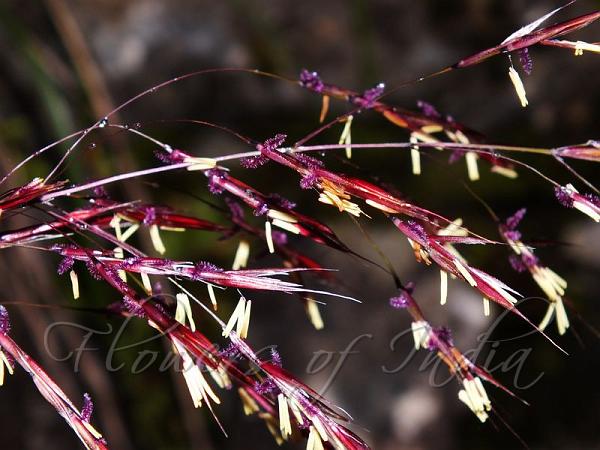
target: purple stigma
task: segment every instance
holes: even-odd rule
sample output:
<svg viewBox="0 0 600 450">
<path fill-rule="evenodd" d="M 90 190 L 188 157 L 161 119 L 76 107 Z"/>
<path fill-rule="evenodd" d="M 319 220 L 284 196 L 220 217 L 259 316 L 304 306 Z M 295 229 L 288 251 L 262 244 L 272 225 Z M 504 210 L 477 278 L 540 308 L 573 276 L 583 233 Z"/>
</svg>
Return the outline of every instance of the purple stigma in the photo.
<svg viewBox="0 0 600 450">
<path fill-rule="evenodd" d="M 10 332 L 10 321 L 7 309 L 2 305 L 0 305 L 0 333 L 7 334 Z"/>
<path fill-rule="evenodd" d="M 282 361 L 281 357 L 279 353 L 275 348 L 271 348 L 271 363 L 279 367 L 282 367 Z"/>
<path fill-rule="evenodd" d="M 519 61 L 526 75 L 530 75 L 532 71 L 533 67 L 533 61 L 530 55 L 527 47 L 526 47 L 524 48 L 523 48 L 518 51 Z"/>
<path fill-rule="evenodd" d="M 558 185 L 555 189 L 555 195 L 558 201 L 561 205 L 569 208 L 573 208 L 573 199 L 570 190 L 566 188 Z"/>
<path fill-rule="evenodd" d="M 65 257 L 59 264 L 57 270 L 58 274 L 61 275 L 72 269 L 73 266 L 75 261 L 72 257 Z"/>
<path fill-rule="evenodd" d="M 417 238 L 423 242 L 427 242 L 428 236 L 423 227 L 419 224 L 414 221 L 410 220 L 406 222 L 406 223 L 408 227 L 417 237 Z"/>
<path fill-rule="evenodd" d="M 305 69 L 303 69 L 300 74 L 300 84 L 304 87 L 318 93 L 322 92 L 324 88 L 324 84 L 316 71 L 311 72 Z"/>
<path fill-rule="evenodd" d="M 391 297 L 389 301 L 390 306 L 391 306 L 396 309 L 402 309 L 406 308 L 410 305 L 410 301 L 408 296 L 407 294 L 403 292 L 399 296 Z"/>
<path fill-rule="evenodd" d="M 428 117 L 431 118 L 440 119 L 441 117 L 440 113 L 437 110 L 434 106 L 427 102 L 420 100 L 417 103 L 418 108 L 420 108 L 423 114 Z"/>
<path fill-rule="evenodd" d="M 211 263 L 204 261 L 199 261 L 195 266 L 192 275 L 192 279 L 197 280 L 201 279 L 201 273 L 210 273 L 223 272 L 223 269 Z"/>
<path fill-rule="evenodd" d="M 531 254 L 522 254 L 521 257 L 523 263 L 527 268 L 531 268 L 536 266 L 539 264 L 539 260 L 535 255 Z"/>
<path fill-rule="evenodd" d="M 311 171 L 301 178 L 300 183 L 300 187 L 303 189 L 310 189 L 316 185 L 318 181 L 318 178 L 316 174 L 315 174 Z"/>
<path fill-rule="evenodd" d="M 241 353 L 236 343 L 231 342 L 228 346 L 219 352 L 219 356 L 230 361 L 237 359 L 241 356 Z"/>
<path fill-rule="evenodd" d="M 156 208 L 152 207 L 147 207 L 143 209 L 144 215 L 143 224 L 147 226 L 150 225 L 154 224 L 156 221 Z"/>
<path fill-rule="evenodd" d="M 513 254 L 509 256 L 509 262 L 512 268 L 516 271 L 520 273 L 527 271 L 527 267 L 520 257 L 516 255 Z"/>
<path fill-rule="evenodd" d="M 301 153 L 294 154 L 296 159 L 305 166 L 310 169 L 315 169 L 323 166 L 323 162 L 320 160 L 305 154 Z"/>
<path fill-rule="evenodd" d="M 508 218 L 507 218 L 505 223 L 507 227 L 511 230 L 515 230 L 521 221 L 524 217 L 526 213 L 526 208 L 521 208 Z"/>
<path fill-rule="evenodd" d="M 372 108 L 379 97 L 383 94 L 385 87 L 385 83 L 378 83 L 374 88 L 368 89 L 364 91 L 361 97 L 359 102 L 362 107 L 367 109 Z"/>
<path fill-rule="evenodd" d="M 262 166 L 268 162 L 269 160 L 268 158 L 262 155 L 257 155 L 259 156 L 254 156 L 240 159 L 240 163 L 243 168 L 250 169 L 255 169 Z"/>
<path fill-rule="evenodd" d="M 99 271 L 98 270 L 95 264 L 92 260 L 89 259 L 85 261 L 86 266 L 91 276 L 96 280 L 102 280 L 103 278 Z"/>
<path fill-rule="evenodd" d="M 126 311 L 132 315 L 141 318 L 145 317 L 145 313 L 143 307 L 136 301 L 128 296 L 123 296 L 123 305 Z"/>
<path fill-rule="evenodd" d="M 94 406 L 91 397 L 88 393 L 84 393 L 83 398 L 84 401 L 81 413 L 82 420 L 89 423 L 90 421 Z"/>
<path fill-rule="evenodd" d="M 267 139 L 264 143 L 257 145 L 257 149 L 262 152 L 263 150 L 272 152 L 277 150 L 283 143 L 286 139 L 288 135 L 282 134 L 278 134 L 271 138 Z"/>
<path fill-rule="evenodd" d="M 261 395 L 273 394 L 275 395 L 279 393 L 279 389 L 272 379 L 268 378 L 261 383 L 257 381 L 254 386 L 254 390 Z"/>
<path fill-rule="evenodd" d="M 444 326 L 439 327 L 435 327 L 432 332 L 435 334 L 439 341 L 450 347 L 454 346 L 450 328 Z M 432 351 L 438 349 L 438 346 L 435 340 L 429 339 L 427 343 L 428 349 Z"/>
</svg>

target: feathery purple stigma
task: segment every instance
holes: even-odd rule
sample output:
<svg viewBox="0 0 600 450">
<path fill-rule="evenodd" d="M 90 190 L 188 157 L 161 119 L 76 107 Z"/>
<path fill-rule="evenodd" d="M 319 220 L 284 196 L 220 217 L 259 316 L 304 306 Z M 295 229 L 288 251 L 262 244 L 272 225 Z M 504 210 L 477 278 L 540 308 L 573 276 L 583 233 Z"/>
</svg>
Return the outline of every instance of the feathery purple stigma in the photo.
<svg viewBox="0 0 600 450">
<path fill-rule="evenodd" d="M 223 269 L 211 263 L 204 261 L 200 261 L 195 265 L 194 270 L 192 276 L 193 279 L 199 279 L 201 273 L 210 273 L 223 272 Z"/>
<path fill-rule="evenodd" d="M 94 406 L 91 397 L 88 393 L 84 393 L 83 398 L 84 402 L 83 405 L 81 412 L 82 419 L 86 422 L 90 421 Z"/>
<path fill-rule="evenodd" d="M 123 305 L 125 308 L 125 310 L 134 316 L 142 318 L 145 317 L 145 313 L 143 307 L 136 301 L 128 296 L 123 296 Z"/>
<path fill-rule="evenodd" d="M 300 74 L 300 84 L 304 87 L 318 93 L 322 92 L 324 88 L 324 85 L 317 72 L 311 72 L 305 69 L 303 69 Z"/>
<path fill-rule="evenodd" d="M 361 97 L 359 102 L 363 108 L 372 108 L 377 99 L 383 94 L 385 87 L 385 83 L 378 83 L 374 88 L 368 89 L 364 91 Z"/>
<path fill-rule="evenodd" d="M 269 151 L 274 151 L 278 149 L 283 143 L 286 139 L 288 135 L 282 134 L 276 134 L 275 136 L 264 141 L 264 143 L 257 145 L 257 149 L 260 151 L 264 150 Z"/>
<path fill-rule="evenodd" d="M 318 181 L 318 177 L 315 173 L 311 171 L 301 178 L 300 183 L 300 187 L 303 189 L 310 189 L 316 185 Z"/>
<path fill-rule="evenodd" d="M 236 360 L 236 359 L 240 358 L 241 354 L 241 353 L 236 343 L 231 342 L 227 347 L 223 349 L 219 352 L 219 356 L 230 361 Z"/>
<path fill-rule="evenodd" d="M 507 218 L 505 223 L 507 227 L 511 230 L 515 230 L 521 221 L 524 217 L 526 213 L 526 208 L 521 208 L 508 218 Z"/>
<path fill-rule="evenodd" d="M 573 207 L 573 199 L 570 190 L 566 188 L 561 186 L 557 186 L 556 188 L 555 186 L 555 195 L 558 201 L 561 205 L 569 208 Z"/>
<path fill-rule="evenodd" d="M 410 230 L 416 235 L 419 240 L 426 242 L 428 238 L 428 236 L 423 227 L 419 224 L 414 221 L 410 220 L 406 222 L 406 223 Z"/>
<path fill-rule="evenodd" d="M 323 162 L 320 160 L 311 156 L 301 153 L 295 153 L 294 155 L 296 159 L 309 169 L 315 169 L 323 166 Z"/>
<path fill-rule="evenodd" d="M 250 169 L 255 169 L 262 166 L 268 162 L 269 160 L 268 158 L 262 155 L 258 155 L 258 156 L 247 157 L 240 160 L 240 164 L 241 164 L 243 168 Z"/>
<path fill-rule="evenodd" d="M 99 271 L 98 270 L 94 262 L 90 259 L 89 259 L 85 261 L 86 266 L 91 276 L 96 280 L 102 280 L 103 278 Z"/>
<path fill-rule="evenodd" d="M 526 75 L 530 75 L 532 71 L 533 67 L 533 61 L 526 46 L 518 51 L 519 61 Z"/>
<path fill-rule="evenodd" d="M 256 382 L 254 386 L 254 390 L 260 395 L 273 394 L 275 395 L 279 393 L 279 389 L 272 379 L 268 378 L 261 382 Z"/>
<path fill-rule="evenodd" d="M 441 342 L 448 346 L 453 346 L 453 342 L 451 332 L 449 328 L 445 326 L 435 327 L 432 331 Z M 432 351 L 437 350 L 438 346 L 434 339 L 429 339 L 427 343 L 428 349 Z"/>
<path fill-rule="evenodd" d="M 420 100 L 417 102 L 417 106 L 420 108 L 424 115 L 430 118 L 434 118 L 437 119 L 442 118 L 440 114 L 434 106 L 427 102 Z"/>
<path fill-rule="evenodd" d="M 275 348 L 271 348 L 271 363 L 279 367 L 282 367 L 282 361 L 281 357 L 279 353 Z"/>
<path fill-rule="evenodd" d="M 57 269 L 58 275 L 62 275 L 68 271 L 73 267 L 75 260 L 71 257 L 65 257 L 59 264 Z"/>
<path fill-rule="evenodd" d="M 2 305 L 0 305 L 0 333 L 7 334 L 10 332 L 10 321 L 7 309 Z"/>
</svg>

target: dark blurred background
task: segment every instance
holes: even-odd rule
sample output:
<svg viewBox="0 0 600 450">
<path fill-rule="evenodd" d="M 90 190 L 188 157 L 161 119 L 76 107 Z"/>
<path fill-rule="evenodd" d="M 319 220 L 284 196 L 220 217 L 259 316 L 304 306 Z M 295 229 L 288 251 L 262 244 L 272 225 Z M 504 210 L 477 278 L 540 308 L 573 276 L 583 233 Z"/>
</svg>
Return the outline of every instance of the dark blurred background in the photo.
<svg viewBox="0 0 600 450">
<path fill-rule="evenodd" d="M 549 1 L 303 1 L 136 1 L 3 0 L 0 6 L 0 162 L 3 173 L 31 152 L 90 124 L 145 88 L 186 72 L 215 67 L 257 68 L 293 78 L 304 68 L 318 71 L 325 81 L 360 91 L 383 81 L 389 86 L 427 74 L 503 40 L 507 35 L 559 5 Z M 362 305 L 334 299 L 322 308 L 326 328 L 315 332 L 295 298 L 256 295 L 249 341 L 256 348 L 276 344 L 286 367 L 317 389 L 330 386 L 325 395 L 357 419 L 353 429 L 377 449 L 507 449 L 521 445 L 499 418 L 482 425 L 457 398 L 458 384 L 435 385 L 447 377 L 446 369 L 419 368 L 427 354 L 420 352 L 404 367 L 392 374 L 412 350 L 411 336 L 393 339 L 411 325 L 406 315 L 387 306 L 395 287 L 387 275 L 349 256 L 299 241 L 294 243 L 328 267 L 340 269 L 334 289 L 362 299 Z M 74 400 L 90 391 L 97 407 L 95 422 L 115 449 L 206 449 L 271 448 L 275 445 L 261 420 L 244 417 L 236 393 L 220 392 L 222 404 L 215 409 L 231 437 L 225 439 L 205 409 L 194 410 L 180 375 L 159 369 L 159 362 L 169 353 L 161 339 L 135 345 L 156 335 L 142 322 L 128 323 L 99 314 L 65 308 L 73 304 L 67 279 L 56 276 L 57 258 L 29 250 L 5 249 L 1 261 L 1 303 L 8 304 L 16 340 L 45 366 Z M 541 244 L 537 255 L 569 281 L 568 299 L 576 308 L 569 333 L 557 340 L 571 356 L 561 354 L 539 335 L 481 345 L 476 361 L 489 367 L 497 378 L 532 404 L 528 407 L 489 386 L 488 391 L 499 414 L 531 449 L 599 449 L 598 341 L 590 327 L 600 327 L 598 277 L 600 246 L 597 226 L 581 214 L 557 205 L 550 186 L 526 171 L 515 181 L 491 173 L 482 166 L 482 179 L 470 187 L 504 218 L 525 205 L 529 210 L 522 227 L 526 237 Z M 502 55 L 475 67 L 408 85 L 387 100 L 412 110 L 421 99 L 489 137 L 489 142 L 530 146 L 559 146 L 598 138 L 598 58 L 589 54 L 575 58 L 570 50 L 534 47 L 530 52 L 535 70 L 525 81 L 531 106 L 520 108 L 507 75 L 508 61 Z M 114 118 L 201 157 L 247 150 L 246 146 L 226 133 L 180 122 L 175 119 L 200 119 L 222 124 L 259 141 L 284 131 L 293 142 L 316 128 L 321 99 L 290 83 L 239 73 L 218 73 L 190 79 L 149 95 L 127 107 Z M 420 178 L 411 175 L 408 154 L 398 150 L 354 152 L 352 162 L 392 184 L 415 202 L 450 217 L 462 217 L 471 230 L 496 239 L 494 223 L 479 202 L 465 189 L 466 171 L 463 162 L 448 166 L 446 154 L 428 152 Z M 483 318 L 480 296 L 461 284 L 452 281 L 447 307 L 439 307 L 439 272 L 416 263 L 405 241 L 385 220 L 372 220 L 366 227 L 405 279 L 416 282 L 415 295 L 434 324 L 449 324 L 460 349 L 478 349 L 477 337 L 495 323 L 496 317 Z M 18 370 L 0 391 L 0 447 L 8 449 L 75 449 L 80 445 L 60 417 L 40 398 L 27 375 Z M 84 140 L 63 175 L 76 182 L 156 164 L 150 144 L 124 133 L 102 129 Z M 323 218 L 353 250 L 376 259 L 376 253 L 349 219 L 316 202 L 313 194 L 299 191 L 295 174 L 270 165 L 248 174 L 232 163 L 233 173 L 261 190 L 283 194 L 298 202 L 300 211 Z M 203 176 L 172 174 L 110 186 L 110 194 L 122 201 L 141 198 L 221 221 L 222 217 L 189 194 L 209 199 Z M 164 233 L 170 256 L 229 265 L 238 240 L 221 241 L 206 232 Z M 503 246 L 464 249 L 469 260 L 531 297 L 541 293 L 528 276 L 511 271 Z M 407 134 L 373 113 L 363 113 L 353 125 L 353 142 L 407 141 Z M 116 300 L 115 293 L 82 275 L 82 297 L 76 307 L 101 307 Z M 28 165 L 12 179 L 13 186 L 47 174 L 65 145 Z M 488 340 L 503 340 L 529 331 L 517 318 L 504 317 Z M 525 160 L 564 184 L 574 178 L 548 158 L 524 156 Z M 598 9 L 600 2 L 581 0 L 549 21 L 559 21 Z M 531 299 L 522 308 L 536 322 L 543 316 L 545 303 Z M 134 375 L 144 351 L 157 352 L 158 362 Z M 197 310 L 197 324 L 207 335 L 219 339 L 215 326 Z M 222 317 L 227 318 L 236 302 L 234 293 L 220 295 Z M 277 259 L 263 258 L 257 243 L 253 246 L 253 266 L 277 264 Z M 598 41 L 597 24 L 568 38 Z M 594 182 L 598 177 L 590 163 L 573 165 Z M 337 142 L 340 130 L 336 127 L 313 142 Z M 332 167 L 356 173 L 355 169 L 329 157 Z M 10 229 L 28 223 L 25 217 L 2 225 Z M 333 113 L 347 112 L 348 105 L 332 103 Z M 120 370 L 106 371 L 107 356 L 113 366 L 124 364 Z M 99 331 L 86 342 L 87 329 Z M 82 345 L 92 350 L 70 354 Z"/>
</svg>

